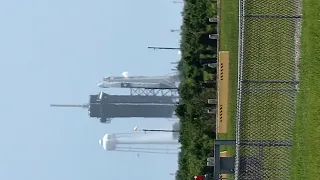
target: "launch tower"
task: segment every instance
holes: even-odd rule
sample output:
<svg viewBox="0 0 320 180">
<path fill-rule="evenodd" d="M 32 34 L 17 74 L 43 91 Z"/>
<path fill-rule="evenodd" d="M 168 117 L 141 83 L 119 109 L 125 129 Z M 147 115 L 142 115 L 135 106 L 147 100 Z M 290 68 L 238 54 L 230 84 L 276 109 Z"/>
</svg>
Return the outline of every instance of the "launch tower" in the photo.
<svg viewBox="0 0 320 180">
<path fill-rule="evenodd" d="M 82 105 L 61 105 L 53 104 L 50 106 L 59 107 L 82 107 L 88 109 L 89 117 L 95 118 L 99 118 L 101 123 L 110 123 L 113 118 L 126 118 L 133 117 L 156 118 L 172 118 L 175 108 L 175 104 L 171 96 L 143 96 L 139 95 L 135 96 L 131 95 L 111 95 L 101 92 L 96 95 L 90 95 L 89 103 Z"/>
</svg>

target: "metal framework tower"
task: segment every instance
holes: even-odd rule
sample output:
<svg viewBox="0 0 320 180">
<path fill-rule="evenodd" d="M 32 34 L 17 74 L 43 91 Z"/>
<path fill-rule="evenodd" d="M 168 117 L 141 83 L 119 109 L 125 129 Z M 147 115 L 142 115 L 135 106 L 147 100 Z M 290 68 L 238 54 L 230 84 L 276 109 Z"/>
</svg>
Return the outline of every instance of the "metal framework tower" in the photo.
<svg viewBox="0 0 320 180">
<path fill-rule="evenodd" d="M 169 96 L 178 97 L 178 94 L 177 89 L 178 89 L 177 85 L 180 81 L 179 77 L 176 73 L 172 75 L 156 76 L 134 76 L 130 77 L 124 76 L 115 76 L 107 77 L 103 78 L 103 81 L 97 84 L 98 87 L 103 88 L 129 88 L 130 90 L 130 94 L 133 96 L 137 95 L 148 96 Z"/>
<path fill-rule="evenodd" d="M 143 96 L 121 95 L 111 95 L 101 92 L 97 95 L 90 95 L 90 99 L 88 104 L 80 105 L 61 105 L 53 104 L 50 106 L 59 107 L 80 107 L 88 109 L 89 117 L 99 118 L 101 123 L 110 123 L 113 118 L 126 118 L 133 117 L 156 118 L 172 118 L 174 113 L 175 107 L 175 103 L 172 97 L 168 96 Z"/>
<path fill-rule="evenodd" d="M 165 96 L 178 97 L 178 89 L 176 88 L 168 89 L 164 89 L 148 88 L 130 88 L 130 94 L 133 95 L 137 95 L 154 96 Z"/>
</svg>

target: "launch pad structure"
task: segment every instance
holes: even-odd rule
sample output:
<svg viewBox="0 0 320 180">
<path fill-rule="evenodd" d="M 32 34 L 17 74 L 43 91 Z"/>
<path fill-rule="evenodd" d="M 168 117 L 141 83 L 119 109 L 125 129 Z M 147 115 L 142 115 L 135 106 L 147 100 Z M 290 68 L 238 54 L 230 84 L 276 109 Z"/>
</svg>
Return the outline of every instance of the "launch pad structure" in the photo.
<svg viewBox="0 0 320 180">
<path fill-rule="evenodd" d="M 52 107 L 80 107 L 88 109 L 88 113 L 89 117 L 94 118 L 99 118 L 101 123 L 110 123 L 113 118 L 128 118 L 132 117 L 155 118 L 172 118 L 175 110 L 175 104 L 176 104 L 171 96 L 143 96 L 139 95 L 135 96 L 131 95 L 111 95 L 101 92 L 96 95 L 90 95 L 89 103 L 81 105 L 71 105 L 51 104 Z"/>
<path fill-rule="evenodd" d="M 100 119 L 100 123 L 110 123 L 113 118 L 128 118 L 132 117 L 153 118 L 171 118 L 174 116 L 175 106 L 178 100 L 178 84 L 180 81 L 178 74 L 159 76 L 138 76 L 128 77 L 127 71 L 120 76 L 111 76 L 103 78 L 102 82 L 98 83 L 97 86 L 101 88 L 126 88 L 130 89 L 130 95 L 113 95 L 107 94 L 101 91 L 98 95 L 90 95 L 88 103 L 80 105 L 72 105 L 52 104 L 51 107 L 81 107 L 87 109 L 89 117 Z"/>
<path fill-rule="evenodd" d="M 178 89 L 176 88 L 169 89 L 151 88 L 130 88 L 130 95 L 135 96 L 143 95 L 148 96 L 170 96 L 174 98 L 178 98 Z"/>
<path fill-rule="evenodd" d="M 145 96 L 169 96 L 177 98 L 178 96 L 178 85 L 176 84 L 180 83 L 180 79 L 179 75 L 175 73 L 175 74 L 159 76 L 136 76 L 128 77 L 127 72 L 122 73 L 123 76 L 110 76 L 103 78 L 102 82 L 98 83 L 97 86 L 101 88 L 126 88 L 130 89 L 130 95 L 135 96 L 135 95 L 140 96 L 138 95 Z"/>
</svg>

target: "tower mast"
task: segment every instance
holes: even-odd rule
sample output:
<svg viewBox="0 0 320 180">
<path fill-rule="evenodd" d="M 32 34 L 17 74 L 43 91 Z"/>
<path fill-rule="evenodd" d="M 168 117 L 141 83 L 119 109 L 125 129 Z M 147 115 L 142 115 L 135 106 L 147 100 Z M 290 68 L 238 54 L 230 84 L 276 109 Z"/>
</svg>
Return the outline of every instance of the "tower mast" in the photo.
<svg viewBox="0 0 320 180">
<path fill-rule="evenodd" d="M 143 96 L 121 95 L 111 95 L 101 92 L 96 95 L 90 95 L 89 103 L 81 105 L 73 104 L 51 104 L 50 107 L 80 107 L 88 110 L 89 117 L 94 118 L 99 118 L 101 123 L 110 123 L 112 118 L 128 118 L 133 117 L 156 118 L 172 118 L 175 108 L 175 103 L 172 97 L 166 96 Z"/>
<path fill-rule="evenodd" d="M 74 104 L 50 104 L 51 107 L 80 107 L 85 109 L 89 108 L 89 104 L 78 105 Z"/>
</svg>

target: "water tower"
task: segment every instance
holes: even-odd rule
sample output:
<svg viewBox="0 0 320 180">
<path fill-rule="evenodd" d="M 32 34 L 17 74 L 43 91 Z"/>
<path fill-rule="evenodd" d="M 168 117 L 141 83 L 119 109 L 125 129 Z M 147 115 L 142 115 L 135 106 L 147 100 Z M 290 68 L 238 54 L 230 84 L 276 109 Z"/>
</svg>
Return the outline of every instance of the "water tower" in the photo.
<svg viewBox="0 0 320 180">
<path fill-rule="evenodd" d="M 104 150 L 109 151 L 133 152 L 147 153 L 170 154 L 177 154 L 179 150 L 179 144 L 178 140 L 172 138 L 172 136 L 170 133 L 160 132 L 150 133 L 136 132 L 131 133 L 123 133 L 111 134 L 107 133 L 99 140 L 99 144 L 103 147 Z"/>
</svg>

